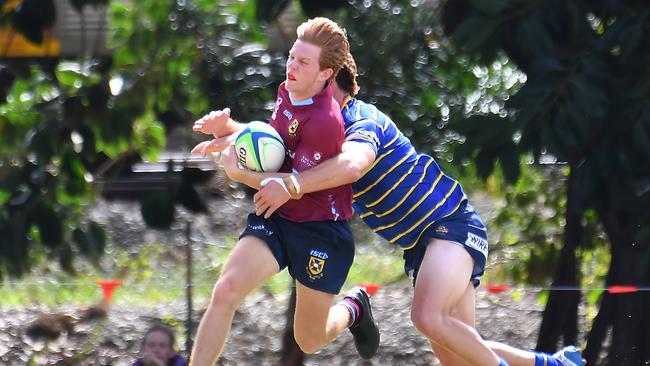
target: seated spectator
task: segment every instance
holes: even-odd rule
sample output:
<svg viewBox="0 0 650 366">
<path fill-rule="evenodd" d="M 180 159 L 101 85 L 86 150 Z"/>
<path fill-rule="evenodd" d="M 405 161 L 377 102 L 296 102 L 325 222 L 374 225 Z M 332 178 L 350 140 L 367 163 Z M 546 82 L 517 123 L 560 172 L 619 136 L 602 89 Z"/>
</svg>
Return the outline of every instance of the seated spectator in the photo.
<svg viewBox="0 0 650 366">
<path fill-rule="evenodd" d="M 184 357 L 174 350 L 175 342 L 175 331 L 169 326 L 162 324 L 158 324 L 151 327 L 146 333 L 142 342 L 139 356 L 132 366 L 187 366 L 187 361 Z"/>
</svg>

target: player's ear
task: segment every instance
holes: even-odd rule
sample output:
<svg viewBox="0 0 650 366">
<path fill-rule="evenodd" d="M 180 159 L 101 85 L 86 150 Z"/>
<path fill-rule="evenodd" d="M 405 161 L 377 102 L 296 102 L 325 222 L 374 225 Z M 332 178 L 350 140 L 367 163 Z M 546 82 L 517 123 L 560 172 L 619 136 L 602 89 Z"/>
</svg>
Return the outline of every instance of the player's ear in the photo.
<svg viewBox="0 0 650 366">
<path fill-rule="evenodd" d="M 321 71 L 321 79 L 324 80 L 329 80 L 333 74 L 333 69 L 329 68 L 325 68 L 327 69 Z"/>
</svg>

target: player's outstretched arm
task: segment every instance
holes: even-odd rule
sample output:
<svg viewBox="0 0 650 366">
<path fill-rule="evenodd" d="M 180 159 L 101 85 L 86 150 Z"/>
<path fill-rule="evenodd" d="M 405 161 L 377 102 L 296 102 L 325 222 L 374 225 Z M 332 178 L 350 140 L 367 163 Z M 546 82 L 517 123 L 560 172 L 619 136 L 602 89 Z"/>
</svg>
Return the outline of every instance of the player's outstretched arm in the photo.
<svg viewBox="0 0 650 366">
<path fill-rule="evenodd" d="M 375 159 L 375 152 L 366 144 L 349 141 L 343 144 L 343 150 L 340 154 L 298 174 L 295 178 L 300 188 L 297 188 L 291 179 L 283 178 L 290 192 L 302 194 L 314 192 L 336 187 L 354 182 L 361 178 L 372 165 Z M 275 186 L 264 186 L 254 196 L 257 216 L 263 214 L 267 218 L 280 207 L 290 199 Z"/>
<path fill-rule="evenodd" d="M 233 144 L 237 137 L 239 133 L 234 133 L 227 136 L 217 138 L 210 140 L 204 141 L 198 144 L 192 148 L 191 153 L 194 154 L 200 154 L 205 157 L 210 153 L 220 153 Z"/>
<path fill-rule="evenodd" d="M 201 118 L 195 121 L 193 125 L 193 130 L 199 132 L 212 135 L 217 138 L 233 134 L 240 131 L 245 127 L 245 123 L 236 122 L 230 118 L 230 108 L 225 108 L 218 111 L 213 111 L 205 115 Z"/>
</svg>

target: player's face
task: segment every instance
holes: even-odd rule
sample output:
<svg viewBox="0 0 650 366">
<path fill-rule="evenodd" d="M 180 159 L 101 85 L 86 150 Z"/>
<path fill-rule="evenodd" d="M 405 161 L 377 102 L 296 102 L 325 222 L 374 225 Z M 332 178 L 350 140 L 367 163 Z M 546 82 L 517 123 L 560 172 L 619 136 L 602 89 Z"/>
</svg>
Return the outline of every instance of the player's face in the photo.
<svg viewBox="0 0 650 366">
<path fill-rule="evenodd" d="M 319 46 L 299 40 L 297 40 L 294 44 L 289 52 L 286 68 L 286 81 L 285 86 L 288 91 L 298 97 L 308 98 L 316 94 L 323 86 L 324 82 L 328 79 L 331 74 L 331 69 L 321 70 L 319 64 L 321 49 Z"/>
</svg>

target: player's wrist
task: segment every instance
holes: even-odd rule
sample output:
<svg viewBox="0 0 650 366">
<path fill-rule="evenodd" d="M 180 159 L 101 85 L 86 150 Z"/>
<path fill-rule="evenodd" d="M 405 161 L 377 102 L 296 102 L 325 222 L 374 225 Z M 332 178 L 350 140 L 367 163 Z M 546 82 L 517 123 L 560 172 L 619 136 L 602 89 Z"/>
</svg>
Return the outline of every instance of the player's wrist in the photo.
<svg viewBox="0 0 650 366">
<path fill-rule="evenodd" d="M 286 176 L 282 178 L 283 181 L 291 197 L 293 197 L 299 194 L 299 190 L 296 187 L 292 178 L 293 177 L 295 177 L 292 175 L 290 176 Z"/>
<path fill-rule="evenodd" d="M 301 187 L 299 183 L 297 175 L 293 174 L 289 176 L 289 177 L 295 189 L 296 195 L 300 194 L 301 192 Z"/>
<path fill-rule="evenodd" d="M 290 197 L 292 196 L 285 182 L 284 183 L 284 178 L 276 177 L 269 177 L 264 179 L 260 182 L 260 186 L 263 187 L 266 185 L 271 182 L 275 182 L 279 184 L 283 189 Z"/>
</svg>

